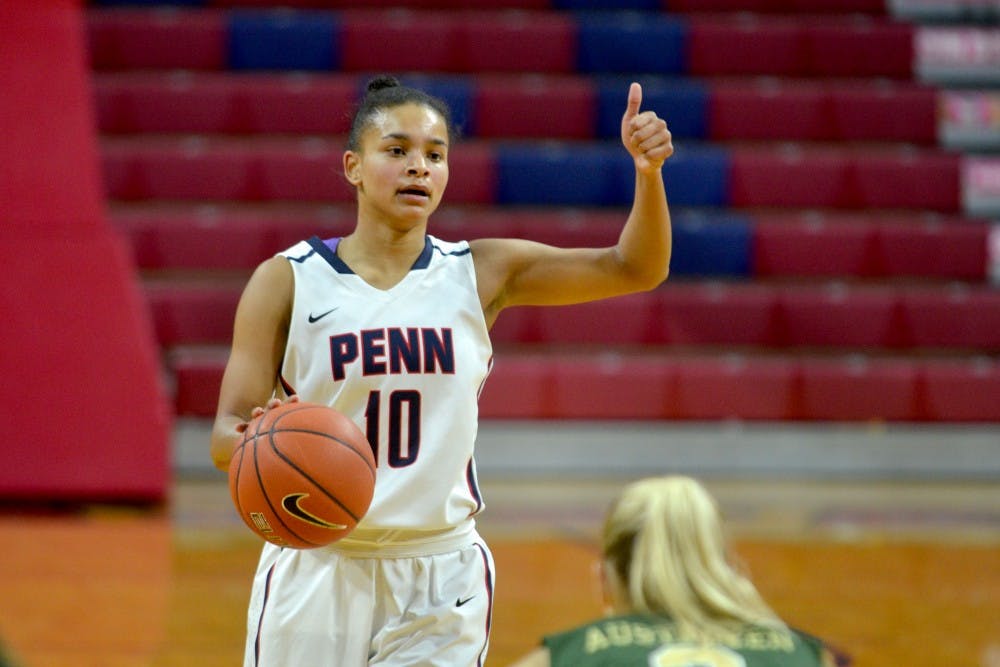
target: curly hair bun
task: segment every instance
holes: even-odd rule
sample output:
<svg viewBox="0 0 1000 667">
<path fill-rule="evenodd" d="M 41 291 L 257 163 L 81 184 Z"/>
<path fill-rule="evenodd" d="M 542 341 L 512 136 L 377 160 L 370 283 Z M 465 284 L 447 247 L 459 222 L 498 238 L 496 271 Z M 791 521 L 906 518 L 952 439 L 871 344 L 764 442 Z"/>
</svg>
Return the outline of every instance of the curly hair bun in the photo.
<svg viewBox="0 0 1000 667">
<path fill-rule="evenodd" d="M 384 75 L 373 78 L 369 81 L 365 90 L 369 93 L 377 92 L 384 89 L 401 86 L 399 80 L 392 76 Z"/>
</svg>

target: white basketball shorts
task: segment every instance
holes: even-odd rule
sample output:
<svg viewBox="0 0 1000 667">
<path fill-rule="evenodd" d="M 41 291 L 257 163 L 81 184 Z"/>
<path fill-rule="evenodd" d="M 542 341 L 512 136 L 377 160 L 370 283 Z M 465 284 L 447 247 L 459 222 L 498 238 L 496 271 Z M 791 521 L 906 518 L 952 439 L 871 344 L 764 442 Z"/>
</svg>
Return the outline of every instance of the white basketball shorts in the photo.
<svg viewBox="0 0 1000 667">
<path fill-rule="evenodd" d="M 494 586 L 494 566 L 491 552 L 476 534 L 472 543 L 453 551 L 428 556 L 377 558 L 347 555 L 326 549 L 298 550 L 265 545 L 253 584 L 248 613 L 248 629 L 244 667 L 415 667 L 419 666 L 482 667 L 487 655 Z"/>
</svg>

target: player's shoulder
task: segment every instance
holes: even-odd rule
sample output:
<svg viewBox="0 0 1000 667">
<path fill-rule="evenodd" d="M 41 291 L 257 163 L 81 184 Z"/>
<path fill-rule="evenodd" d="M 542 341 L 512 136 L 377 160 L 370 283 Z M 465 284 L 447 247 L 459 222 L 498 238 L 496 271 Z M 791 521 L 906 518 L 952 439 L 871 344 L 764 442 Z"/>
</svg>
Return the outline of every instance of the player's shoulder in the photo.
<svg viewBox="0 0 1000 667">
<path fill-rule="evenodd" d="M 317 245 L 322 242 L 316 237 L 301 240 L 289 247 L 276 253 L 275 257 L 283 257 L 290 260 L 302 261 L 307 258 L 316 254 L 317 250 Z"/>
<path fill-rule="evenodd" d="M 445 256 L 459 256 L 469 254 L 470 250 L 470 246 L 469 242 L 464 240 L 454 241 L 448 241 L 428 234 L 426 238 L 429 246 L 440 255 Z"/>
</svg>

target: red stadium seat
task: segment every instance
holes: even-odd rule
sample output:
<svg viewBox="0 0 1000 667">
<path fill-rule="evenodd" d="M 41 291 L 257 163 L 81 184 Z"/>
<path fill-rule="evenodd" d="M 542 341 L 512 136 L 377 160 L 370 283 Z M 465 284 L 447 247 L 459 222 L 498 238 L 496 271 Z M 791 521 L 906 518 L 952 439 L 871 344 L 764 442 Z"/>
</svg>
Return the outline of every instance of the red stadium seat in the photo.
<svg viewBox="0 0 1000 667">
<path fill-rule="evenodd" d="M 260 143 L 253 152 L 250 170 L 252 186 L 252 197 L 267 200 L 289 200 L 327 202 L 349 202 L 355 199 L 354 190 L 343 175 L 343 146 L 338 142 L 333 142 L 320 138 L 312 137 L 291 142 Z"/>
<path fill-rule="evenodd" d="M 742 419 L 781 420 L 795 418 L 796 364 L 790 359 L 730 355 L 716 358 L 695 358 L 678 360 L 676 369 L 677 381 L 675 415 L 681 419 L 708 420 L 737 418 Z"/>
<path fill-rule="evenodd" d="M 912 75 L 912 27 L 882 18 L 860 17 L 807 17 L 788 15 L 780 16 L 735 12 L 727 14 L 694 14 L 689 17 L 689 72 L 696 76 L 742 75 L 866 77 L 879 76 L 903 79 Z"/>
<path fill-rule="evenodd" d="M 996 422 L 1000 420 L 1000 366 L 995 359 L 983 357 L 967 360 L 925 362 L 920 369 L 923 386 L 925 417 L 935 421 L 983 421 Z"/>
<path fill-rule="evenodd" d="M 356 103 L 359 90 L 355 77 L 335 74 L 322 76 L 303 73 L 292 73 L 281 75 L 242 75 L 231 79 L 233 102 L 237 120 L 234 131 L 259 133 L 301 133 L 346 135 L 351 121 L 348 111 Z"/>
<path fill-rule="evenodd" d="M 90 8 L 86 14 L 92 68 L 100 70 L 142 69 L 174 69 L 215 70 L 222 69 L 226 63 L 226 14 L 215 10 L 137 9 L 103 9 Z"/>
<path fill-rule="evenodd" d="M 264 207 L 154 204 L 112 207 L 109 212 L 109 220 L 130 242 L 136 264 L 143 269 L 167 270 L 212 268 L 217 270 L 252 269 L 263 260 L 301 240 L 317 235 L 325 238 L 344 235 L 354 228 L 355 212 L 345 207 L 296 205 Z"/>
<path fill-rule="evenodd" d="M 736 345 L 769 346 L 776 342 L 776 297 L 773 288 L 760 285 L 731 286 L 721 283 L 680 284 L 673 286 L 669 284 L 654 292 L 659 314 L 657 342 L 673 345 L 703 346 L 708 345 Z"/>
<path fill-rule="evenodd" d="M 167 359 L 166 366 L 175 376 L 175 408 L 177 416 L 184 416 L 208 418 L 215 416 L 223 374 L 228 356 L 228 350 L 223 348 L 189 348 L 183 347 L 172 350 Z"/>
<path fill-rule="evenodd" d="M 803 30 L 798 19 L 767 17 L 749 14 L 696 15 L 688 17 L 688 71 L 695 76 L 747 75 L 802 76 L 807 75 Z"/>
<path fill-rule="evenodd" d="M 754 79 L 750 80 L 725 80 L 709 83 L 710 91 L 708 110 L 708 137 L 716 141 L 747 140 L 794 140 L 801 141 L 830 139 L 834 127 L 829 114 L 829 97 L 823 85 L 812 82 L 790 82 L 773 79 Z"/>
<path fill-rule="evenodd" d="M 513 217 L 518 220 L 520 237 L 560 247 L 604 247 L 616 245 L 627 214 L 620 210 L 605 211 L 580 209 L 550 208 L 548 209 L 517 209 L 508 212 L 501 209 L 496 210 L 499 217 Z"/>
<path fill-rule="evenodd" d="M 851 141 L 871 141 L 876 142 L 897 141 L 928 145 L 934 145 L 937 141 L 937 92 L 934 88 L 902 82 L 882 79 L 867 81 L 861 79 L 831 86 L 830 105 L 831 132 L 834 137 Z"/>
<path fill-rule="evenodd" d="M 279 4 L 284 7 L 308 9 L 353 9 L 362 5 L 369 8 L 396 8 L 409 6 L 414 9 L 468 9 L 472 8 L 487 9 L 505 8 L 510 9 L 535 10 L 549 9 L 551 5 L 550 0 L 422 0 L 418 3 L 409 3 L 398 0 L 365 0 L 363 4 L 357 0 L 282 0 L 278 3 L 274 0 L 207 0 L 207 4 L 218 7 L 253 7 L 272 8 Z"/>
<path fill-rule="evenodd" d="M 341 75 L 321 76 L 304 73 L 282 74 L 230 74 L 178 71 L 169 73 L 157 72 L 97 74 L 95 81 L 99 128 L 106 133 L 163 132 L 211 133 L 289 133 L 346 134 L 349 128 L 349 115 L 338 111 L 350 109 L 357 99 L 357 83 L 354 77 Z"/>
<path fill-rule="evenodd" d="M 802 381 L 800 399 L 800 418 L 807 420 L 834 421 L 912 421 L 919 417 L 917 394 L 917 363 L 911 360 L 868 359 L 862 355 L 843 359 L 806 359 L 801 362 Z"/>
<path fill-rule="evenodd" d="M 779 148 L 733 148 L 731 160 L 730 204 L 736 206 L 820 208 L 920 208 L 946 212 L 958 212 L 960 205 L 960 182 L 959 157 L 935 150 L 915 151 L 908 148 L 889 150 L 878 148 L 811 148 L 799 145 L 786 145 Z"/>
<path fill-rule="evenodd" d="M 990 288 L 974 288 L 960 285 L 952 288 L 914 288 L 906 291 L 901 298 L 903 323 L 912 346 L 948 349 L 979 350 L 994 353 L 1000 351 L 1000 292 Z"/>
<path fill-rule="evenodd" d="M 449 202 L 460 204 L 491 204 L 496 202 L 497 194 L 497 185 L 496 164 L 493 147 L 487 143 L 471 141 L 454 147 L 449 154 L 449 182 L 446 197 Z"/>
<path fill-rule="evenodd" d="M 924 361 L 851 358 L 833 359 L 729 355 L 718 357 L 593 357 L 537 355 L 502 352 L 480 396 L 480 414 L 484 419 L 617 418 L 707 420 L 911 421 L 920 419 L 944 422 L 998 421 L 1000 405 L 995 399 L 1000 386 L 1000 367 L 990 358 Z M 228 351 L 220 347 L 202 348 L 176 347 L 169 355 L 167 365 L 176 376 L 176 410 L 179 415 L 210 417 L 214 412 Z"/>
<path fill-rule="evenodd" d="M 856 203 L 851 182 L 850 161 L 847 152 L 833 149 L 809 149 L 798 146 L 788 146 L 777 150 L 770 148 L 732 148 L 731 156 L 729 204 L 738 207 L 767 207 L 772 206 L 795 207 L 835 208 L 851 207 Z"/>
<path fill-rule="evenodd" d="M 483 418 L 540 419 L 553 417 L 552 394 L 553 371 L 552 362 L 544 356 L 509 356 L 499 355 L 495 361 L 493 368 L 482 389 L 479 401 L 480 416 Z"/>
<path fill-rule="evenodd" d="M 248 147 L 241 145 L 226 145 L 200 138 L 173 139 L 165 141 L 142 139 L 105 139 L 102 143 L 102 164 L 104 171 L 106 192 L 110 198 L 125 200 L 160 198 L 166 199 L 239 200 L 256 198 L 249 179 L 251 157 Z"/>
<path fill-rule="evenodd" d="M 235 281 L 220 281 L 214 279 L 189 284 L 181 282 L 145 282 L 144 287 L 158 341 L 163 348 L 182 344 L 207 343 L 224 344 L 231 341 L 236 307 L 246 279 Z"/>
<path fill-rule="evenodd" d="M 159 132 L 233 132 L 236 128 L 233 88 L 228 77 L 217 74 L 193 74 L 187 70 L 169 73 L 158 72 L 99 74 L 94 77 L 99 127 L 102 132 L 111 133 Z"/>
<path fill-rule="evenodd" d="M 830 221 L 829 216 L 816 215 L 757 216 L 753 229 L 753 274 L 758 277 L 779 276 L 835 276 L 852 277 L 873 276 L 878 270 L 875 253 L 876 227 L 864 215 Z"/>
<path fill-rule="evenodd" d="M 513 11 L 505 12 L 463 12 L 458 28 L 456 48 L 456 59 L 463 72 L 511 72 L 572 73 L 576 64 L 576 26 L 570 15 L 550 11 L 534 12 Z M 538 0 L 541 9 L 548 9 L 548 0 Z M 491 10 L 498 7 L 490 3 Z"/>
<path fill-rule="evenodd" d="M 709 136 L 715 140 L 867 141 L 872 142 L 896 141 L 932 145 L 937 142 L 937 93 L 933 88 L 883 79 L 875 81 L 855 80 L 845 83 L 819 78 L 800 80 L 758 78 L 747 80 L 720 80 L 710 83 Z"/>
<path fill-rule="evenodd" d="M 431 71 L 448 72 L 462 69 L 458 57 L 458 40 L 460 20 L 456 14 L 436 11 L 417 11 L 410 9 L 398 8 L 389 10 L 345 10 L 340 13 L 341 33 L 341 67 L 348 71 Z"/>
<path fill-rule="evenodd" d="M 860 13 L 872 15 L 886 14 L 885 0 L 661 0 L 661 5 L 664 10 L 680 13 L 737 12 L 773 13 L 778 14 L 837 14 Z"/>
<path fill-rule="evenodd" d="M 557 77 L 533 75 L 523 75 L 515 77 L 488 76 L 478 77 L 475 90 L 474 113 L 476 135 L 483 138 L 500 137 L 570 139 L 592 139 L 596 131 L 597 99 L 595 86 L 585 79 L 578 77 Z"/>
<path fill-rule="evenodd" d="M 836 347 L 885 348 L 899 345 L 902 337 L 899 318 L 899 296 L 893 288 L 853 288 L 843 284 L 834 283 L 822 288 L 806 287 L 783 288 L 778 298 L 779 344 L 797 347 Z"/>
<path fill-rule="evenodd" d="M 986 278 L 988 262 L 988 243 L 989 225 L 976 221 L 930 217 L 925 219 L 909 220 L 890 220 L 876 227 L 876 243 L 878 260 L 885 275 L 931 278 L 947 278 L 979 282 Z"/>
<path fill-rule="evenodd" d="M 494 323 L 490 331 L 490 336 L 495 345 L 510 345 L 533 344 L 545 342 L 545 338 L 541 331 L 539 319 L 535 307 L 514 307 L 503 310 Z"/>
<path fill-rule="evenodd" d="M 537 321 L 537 328 L 542 341 L 552 343 L 625 344 L 638 344 L 656 341 L 656 301 L 646 293 L 639 293 L 598 301 L 573 305 L 529 309 Z"/>
<path fill-rule="evenodd" d="M 913 73 L 913 27 L 907 23 L 861 15 L 807 18 L 803 22 L 803 39 L 806 45 L 804 52 L 807 71 L 810 75 L 822 77 L 884 77 L 900 79 L 910 79 Z"/>
<path fill-rule="evenodd" d="M 915 152 L 905 147 L 896 150 L 886 151 L 867 151 L 852 157 L 852 170 L 856 177 L 858 196 L 856 206 L 868 208 L 901 208 L 924 209 L 946 212 L 958 212 L 961 208 L 960 156 L 937 151 Z"/>
<path fill-rule="evenodd" d="M 139 136 L 132 138 L 104 138 L 102 149 L 106 188 L 110 197 L 123 200 L 152 199 L 238 201 L 305 199 L 326 202 L 352 202 L 355 194 L 342 175 L 341 157 L 343 148 L 339 143 L 318 137 L 225 139 L 196 137 L 169 137 L 153 140 Z M 486 145 L 470 141 L 454 151 L 450 157 L 451 176 L 448 197 L 454 203 L 490 203 L 496 195 L 492 149 Z"/>
<path fill-rule="evenodd" d="M 118 199 L 183 199 L 236 200 L 255 198 L 250 188 L 248 147 L 221 144 L 196 137 L 159 141 L 139 137 L 135 139 L 105 139 L 102 143 L 102 154 L 106 188 L 109 196 Z"/>
<path fill-rule="evenodd" d="M 506 211 L 498 208 L 472 205 L 465 206 L 443 204 L 434 215 L 428 228 L 429 233 L 440 238 L 451 241 L 464 240 L 479 238 L 520 238 L 523 234 L 522 219 L 526 216 L 514 211 Z M 451 193 L 451 185 L 445 196 L 446 200 L 450 199 Z"/>
<path fill-rule="evenodd" d="M 577 419 L 662 419 L 670 417 L 675 409 L 673 363 L 663 358 L 630 357 L 609 353 L 597 356 L 561 358 L 554 363 L 553 392 L 553 411 L 556 418 Z"/>
</svg>

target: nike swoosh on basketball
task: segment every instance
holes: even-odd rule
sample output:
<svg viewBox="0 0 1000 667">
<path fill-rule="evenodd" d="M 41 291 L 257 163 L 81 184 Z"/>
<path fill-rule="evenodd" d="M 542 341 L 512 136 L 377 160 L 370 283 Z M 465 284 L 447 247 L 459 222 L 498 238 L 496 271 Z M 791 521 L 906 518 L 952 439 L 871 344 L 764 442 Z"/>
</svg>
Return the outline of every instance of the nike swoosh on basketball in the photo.
<svg viewBox="0 0 1000 667">
<path fill-rule="evenodd" d="M 318 315 L 309 314 L 308 319 L 309 323 L 314 323 L 319 320 L 333 312 L 337 310 L 340 307 L 338 306 Z"/>
<path fill-rule="evenodd" d="M 285 496 L 282 501 L 283 508 L 292 516 L 312 525 L 333 530 L 344 530 L 348 528 L 347 525 L 329 522 L 315 515 L 304 509 L 301 505 L 301 501 L 308 497 L 310 494 L 302 493 L 293 493 Z"/>
</svg>

